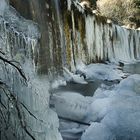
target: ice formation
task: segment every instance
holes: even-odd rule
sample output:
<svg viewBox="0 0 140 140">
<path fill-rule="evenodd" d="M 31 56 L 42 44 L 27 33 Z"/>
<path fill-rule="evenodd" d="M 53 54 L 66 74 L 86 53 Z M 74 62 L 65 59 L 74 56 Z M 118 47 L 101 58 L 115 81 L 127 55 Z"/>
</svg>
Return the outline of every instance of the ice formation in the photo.
<svg viewBox="0 0 140 140">
<path fill-rule="evenodd" d="M 139 44 L 140 44 L 139 40 L 140 36 L 140 32 L 137 30 L 126 29 L 117 25 L 114 24 L 107 19 L 100 17 L 100 15 L 96 16 L 94 13 L 93 16 L 90 12 L 86 15 L 85 9 L 81 7 L 79 1 L 71 1 L 71 6 L 74 6 L 79 12 L 75 13 L 79 15 L 80 15 L 83 20 L 79 22 L 83 22 L 79 25 L 77 26 L 82 26 L 83 28 L 83 32 L 82 32 L 76 27 L 77 25 L 76 23 L 78 18 L 75 14 L 72 14 L 75 10 L 71 10 L 71 14 L 71 18 L 75 20 L 72 23 L 72 27 L 74 39 L 72 40 L 66 40 L 67 43 L 70 43 L 70 49 L 68 50 L 72 50 L 70 52 L 66 52 L 66 54 L 68 53 L 72 54 L 70 56 L 71 62 L 74 62 L 80 59 L 84 62 L 87 63 L 102 61 L 106 61 L 107 60 L 111 62 L 116 62 L 123 61 L 124 63 L 128 63 L 137 61 L 140 57 L 140 53 Z M 84 32 L 85 33 L 84 38 L 81 38 L 81 37 L 83 33 Z M 71 67 L 73 68 L 74 63 L 70 63 Z M 69 46 L 66 46 L 66 48 L 69 47 Z M 109 24 L 106 22 L 110 22 Z M 74 48 L 71 46 L 75 46 Z M 66 32 L 65 35 L 67 35 Z"/>
<path fill-rule="evenodd" d="M 8 59 L 13 59 L 21 63 L 26 75 L 29 80 L 28 85 L 26 85 L 16 70 L 0 61 L 0 79 L 6 82 L 15 97 L 19 101 L 18 105 L 20 109 L 12 102 L 8 102 L 7 98 L 2 90 L 3 104 L 7 104 L 10 109 L 10 120 L 9 122 L 13 128 L 12 130 L 7 130 L 7 134 L 14 130 L 18 130 L 15 135 L 18 139 L 25 138 L 29 139 L 30 138 L 40 140 L 62 140 L 61 136 L 58 130 L 59 124 L 57 114 L 49 108 L 49 88 L 50 84 L 47 77 L 37 75 L 36 70 L 36 57 L 35 53 L 46 57 L 40 57 L 43 61 L 42 65 L 49 70 L 57 68 L 59 71 L 62 67 L 66 67 L 74 71 L 76 68 L 76 61 L 79 59 L 87 64 L 94 62 L 104 61 L 117 62 L 121 61 L 128 62 L 137 61 L 140 57 L 140 50 L 139 46 L 140 42 L 140 32 L 137 30 L 131 30 L 123 28 L 112 23 L 106 24 L 106 20 L 102 19 L 91 12 L 85 11 L 77 0 L 67 0 L 67 5 L 68 9 L 62 10 L 60 7 L 62 1 L 51 1 L 47 6 L 47 10 L 51 11 L 47 16 L 47 24 L 41 24 L 42 29 L 46 29 L 45 35 L 45 39 L 43 38 L 48 44 L 43 43 L 42 51 L 38 52 L 38 40 L 40 36 L 36 23 L 26 20 L 19 15 L 14 8 L 8 5 L 7 0 L 0 0 L 0 50 L 4 51 L 8 55 L 4 56 Z M 56 112 L 63 117 L 69 117 L 69 119 L 79 120 L 89 124 L 92 123 L 90 127 L 83 133 L 82 140 L 89 140 L 93 138 L 96 140 L 119 139 L 127 140 L 130 139 L 139 140 L 139 119 L 140 115 L 139 112 L 140 100 L 139 95 L 140 91 L 139 79 L 140 79 L 139 75 L 133 75 L 124 80 L 117 86 L 117 85 L 110 89 L 99 88 L 95 93 L 95 96 L 90 98 L 85 97 L 74 92 L 60 92 L 52 96 L 53 105 L 56 107 Z M 92 64 L 87 66 L 83 65 L 80 65 L 80 69 L 77 68 L 77 74 L 71 73 L 67 68 L 66 70 L 70 81 L 85 84 L 89 79 L 94 80 L 121 80 L 123 75 L 116 67 L 103 64 Z M 81 133 L 87 128 L 77 128 L 79 129 L 68 130 L 62 130 L 65 135 L 68 131 L 71 133 Z M 66 85 L 66 80 L 58 80 L 52 84 L 52 88 L 56 88 L 60 85 Z M 84 73 L 87 79 L 79 77 Z M 55 11 L 48 10 L 50 7 Z M 12 139 L 15 139 L 11 136 L 8 136 Z M 54 4 L 53 8 L 50 6 Z M 42 13 L 42 20 L 44 17 Z"/>
<path fill-rule="evenodd" d="M 72 82 L 82 84 L 87 84 L 87 81 L 84 80 L 84 77 L 80 76 L 80 74 L 75 74 L 71 72 L 66 68 L 62 68 L 64 69 L 64 73 L 66 81 L 68 82 Z"/>
<path fill-rule="evenodd" d="M 59 92 L 57 93 L 52 95 L 51 100 L 51 104 L 53 104 L 58 115 L 62 117 L 67 118 L 74 120 L 81 121 L 79 120 L 84 120 L 86 113 L 87 108 L 89 104 L 90 103 L 88 99 L 78 93 L 72 92 Z"/>
<path fill-rule="evenodd" d="M 15 9 L 8 5 L 7 1 L 1 0 L 0 3 L 0 50 L 5 53 L 5 55 L 1 53 L 0 55 L 11 62 L 15 64 L 19 69 L 23 68 L 23 72 L 24 71 L 27 78 L 27 84 L 22 77 L 15 68 L 0 60 L 0 80 L 4 82 L 8 88 L 4 90 L 0 87 L 1 101 L 4 106 L 2 106 L 2 114 L 5 115 L 9 113 L 8 117 L 3 119 L 5 120 L 0 123 L 2 123 L 1 134 L 1 138 L 4 140 L 7 138 L 10 139 L 22 139 L 45 140 L 63 140 L 58 130 L 59 124 L 58 118 L 56 113 L 49 108 L 49 96 L 50 98 L 49 89 L 49 82 L 46 77 L 37 76 L 35 67 L 35 63 L 34 59 L 38 44 L 38 40 L 40 37 L 40 33 L 37 26 L 34 22 L 27 20 L 22 17 L 17 13 Z M 4 128 L 7 127 L 7 129 Z"/>
<path fill-rule="evenodd" d="M 5 11 L 6 11 L 7 8 L 8 10 L 8 1 L 4 0 L 1 0 L 0 9 L 0 16 L 3 16 Z"/>
</svg>

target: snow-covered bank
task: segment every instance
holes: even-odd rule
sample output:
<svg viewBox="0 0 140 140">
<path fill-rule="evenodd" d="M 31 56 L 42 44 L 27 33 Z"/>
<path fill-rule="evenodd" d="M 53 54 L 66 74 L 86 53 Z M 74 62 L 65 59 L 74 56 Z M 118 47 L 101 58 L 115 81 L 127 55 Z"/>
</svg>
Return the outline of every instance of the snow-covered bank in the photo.
<svg viewBox="0 0 140 140">
<path fill-rule="evenodd" d="M 103 84 L 97 89 L 92 97 L 84 97 L 78 93 L 70 92 L 63 91 L 63 92 L 59 91 L 59 92 L 54 94 L 51 100 L 55 108 L 55 111 L 61 116 L 69 120 L 74 121 L 78 121 L 77 123 L 66 121 L 60 121 L 61 125 L 60 130 L 64 138 L 68 138 L 72 140 L 76 138 L 81 138 L 83 140 L 94 140 L 92 139 L 99 140 L 126 140 L 130 139 L 135 140 L 139 140 L 140 134 L 139 136 L 140 126 L 139 118 L 140 116 L 140 74 L 136 74 L 127 77 L 126 79 L 122 79 L 120 83 L 109 86 Z M 85 125 L 85 127 L 79 126 L 78 123 L 92 124 L 89 127 Z M 82 132 L 83 133 L 82 138 L 81 136 Z"/>
<path fill-rule="evenodd" d="M 126 78 L 127 79 L 121 81 L 119 85 L 117 85 L 114 89 L 110 91 L 106 91 L 98 92 L 97 94 L 107 95 L 107 96 L 98 96 L 93 97 L 93 101 L 90 107 L 89 108 L 87 116 L 89 120 L 93 121 L 94 122 L 86 131 L 82 136 L 82 140 L 89 140 L 93 139 L 98 140 L 113 140 L 114 138 L 117 140 L 126 140 L 130 139 L 135 140 L 139 140 L 140 136 L 139 132 L 140 130 L 140 123 L 139 119 L 140 115 L 140 75 L 133 75 Z M 104 136 L 98 137 L 96 136 L 100 134 Z M 94 123 L 98 121 L 99 122 L 98 124 Z M 103 93 L 105 92 L 109 93 L 107 94 L 109 95 Z"/>
<path fill-rule="evenodd" d="M 81 64 L 77 66 L 77 73 L 79 73 L 84 74 L 86 78 L 85 79 L 92 81 L 101 80 L 105 80 L 109 81 L 120 80 L 125 76 L 123 72 L 120 69 L 119 71 L 120 67 L 115 65 L 109 64 L 103 64 L 99 63 L 87 65 L 87 66 L 81 63 L 79 63 Z"/>
<path fill-rule="evenodd" d="M 105 81 L 114 81 L 118 80 L 119 81 L 123 79 L 126 75 L 121 69 L 123 69 L 122 68 L 116 65 L 110 64 L 112 63 L 106 64 L 99 63 L 87 65 L 83 64 L 85 63 L 80 62 L 80 64 L 76 66 L 76 68 L 75 72 L 70 72 L 67 68 L 63 68 L 64 70 L 64 72 L 63 77 L 61 77 L 56 80 L 52 82 L 52 88 L 58 88 L 60 86 L 66 85 L 66 81 L 67 82 L 78 84 L 88 84 L 88 82 Z"/>
</svg>

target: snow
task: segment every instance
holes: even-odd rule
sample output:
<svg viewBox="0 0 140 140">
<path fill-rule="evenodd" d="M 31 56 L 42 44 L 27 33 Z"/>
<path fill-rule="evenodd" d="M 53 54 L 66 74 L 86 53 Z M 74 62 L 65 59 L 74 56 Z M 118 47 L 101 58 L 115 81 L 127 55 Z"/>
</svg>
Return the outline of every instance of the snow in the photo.
<svg viewBox="0 0 140 140">
<path fill-rule="evenodd" d="M 129 76 L 125 79 L 121 79 L 125 74 L 120 70 L 118 70 L 118 66 L 107 64 L 109 65 L 103 64 L 94 64 L 86 65 L 81 62 L 77 65 L 75 74 L 71 72 L 66 69 L 68 75 L 72 77 L 74 76 L 72 75 L 79 76 L 83 73 L 86 75 L 86 82 L 90 79 L 95 81 L 100 80 L 112 80 L 110 81 L 118 80 L 121 82 L 116 84 L 110 85 L 101 84 L 101 86 L 97 89 L 92 97 L 85 97 L 75 92 L 65 92 L 67 91 L 60 92 L 60 91 L 52 95 L 51 101 L 54 102 L 55 110 L 59 116 L 70 119 L 87 123 L 92 124 L 88 127 L 81 128 L 76 126 L 76 124 L 71 124 L 69 127 L 67 123 L 62 123 L 61 127 L 62 133 L 64 137 L 72 139 L 80 137 L 81 136 L 77 134 L 83 132 L 81 140 L 119 140 L 121 139 L 126 140 L 130 139 L 135 140 L 139 140 L 140 135 L 139 134 L 140 126 L 139 122 L 140 112 L 140 75 L 136 74 Z"/>
<path fill-rule="evenodd" d="M 120 109 L 115 110 L 106 115 L 102 121 L 101 122 L 101 123 L 106 125 L 110 130 L 113 134 L 115 134 L 117 139 L 120 139 L 118 138 L 125 140 L 131 139 L 134 140 L 139 140 L 140 136 L 140 132 L 139 134 L 140 128 L 140 111 L 137 111 L 128 109 L 124 109 L 120 108 Z"/>
<path fill-rule="evenodd" d="M 115 65 L 107 64 L 109 65 L 105 64 L 98 63 L 94 64 L 86 65 L 82 62 L 80 61 L 78 61 L 76 67 L 76 71 L 74 73 L 70 72 L 67 68 L 63 67 L 65 80 L 68 82 L 72 82 L 82 84 L 87 84 L 89 82 L 97 81 L 101 80 L 106 81 L 113 81 L 117 80 L 119 81 L 126 75 L 120 70 L 119 69 L 120 67 Z"/>
<path fill-rule="evenodd" d="M 86 113 L 87 108 L 89 104 L 89 102 L 88 98 L 87 98 L 83 96 L 78 93 L 74 92 L 60 92 L 53 94 L 51 98 L 51 104 L 54 104 L 56 112 L 58 112 L 56 113 L 62 117 L 68 118 L 71 119 L 81 121 L 79 120 L 84 120 Z"/>
<path fill-rule="evenodd" d="M 126 79 L 125 79 L 122 81 L 121 82 L 118 86 L 117 92 L 119 92 L 123 90 L 124 91 L 128 91 L 128 92 L 132 91 L 136 93 L 136 94 L 140 94 L 140 75 L 139 74 L 135 74 L 130 76 Z"/>
<path fill-rule="evenodd" d="M 117 69 L 120 68 L 114 65 L 110 65 L 98 63 L 94 64 L 91 64 L 86 66 L 85 67 L 83 63 L 82 67 L 79 66 L 81 65 L 77 66 L 77 71 L 78 71 L 85 74 L 86 75 L 86 79 L 91 80 L 93 81 L 98 79 L 99 80 L 106 80 L 110 81 L 117 80 L 123 79 L 121 78 L 125 75 L 124 74 L 121 70 Z"/>
<path fill-rule="evenodd" d="M 81 139 L 82 140 L 119 140 L 121 139 L 126 140 L 130 139 L 135 140 L 139 140 L 140 122 L 139 123 L 140 111 L 140 75 L 136 74 L 129 76 L 125 79 L 121 79 L 124 75 L 122 71 L 118 70 L 118 66 L 107 64 L 109 65 L 103 64 L 91 64 L 87 66 L 83 63 L 79 63 L 76 68 L 77 68 L 75 74 L 69 71 L 66 73 L 73 78 L 73 75 L 80 76 L 83 72 L 86 76 L 86 80 L 91 79 L 95 81 L 100 80 L 109 80 L 113 81 L 116 80 L 120 80 L 120 83 L 109 85 L 102 84 L 94 93 L 93 97 L 85 97 L 76 92 L 60 91 L 52 95 L 51 101 L 54 102 L 55 110 L 59 116 L 73 120 L 79 121 L 91 124 L 88 128 L 86 127 L 82 128 L 78 127 L 74 124 L 69 125 L 69 127 L 67 123 L 61 123 L 61 132 L 64 137 L 72 139 L 80 137 L 78 133 L 83 133 Z"/>
<path fill-rule="evenodd" d="M 67 84 L 65 80 L 61 77 L 59 77 L 59 79 L 54 80 L 51 85 L 51 89 L 56 89 L 60 87 L 61 86 L 66 86 Z"/>
<path fill-rule="evenodd" d="M 129 140 L 127 139 L 135 140 L 139 140 L 140 136 L 140 132 L 139 134 L 140 128 L 140 95 L 140 75 L 136 74 L 130 76 L 122 81 L 112 89 L 108 89 L 100 88 L 95 92 L 95 96 L 93 96 L 93 101 L 89 107 L 87 111 L 86 121 L 91 122 L 100 122 L 98 123 L 92 123 L 90 127 L 87 129 L 85 133 L 83 133 L 82 140 L 88 140 L 92 139 L 99 140 L 105 139 L 106 140 L 113 140 L 112 135 L 117 140 L 123 139 L 124 140 Z"/>
<path fill-rule="evenodd" d="M 91 64 L 87 66 L 83 63 L 79 63 L 76 68 L 77 68 L 75 74 L 69 71 L 66 73 L 73 78 L 73 75 L 80 76 L 83 72 L 86 76 L 86 80 L 91 79 L 95 81 L 100 80 L 110 80 L 112 81 L 120 79 L 120 83 L 115 83 L 112 85 L 107 85 L 103 84 L 97 89 L 92 97 L 85 97 L 76 92 L 60 91 L 52 95 L 51 101 L 54 102 L 55 110 L 59 116 L 69 119 L 83 122 L 91 124 L 89 127 L 79 127 L 75 124 L 68 125 L 67 123 L 61 123 L 61 133 L 64 138 L 75 139 L 80 137 L 81 133 L 83 133 L 81 139 L 82 140 L 119 140 L 121 139 L 126 140 L 130 139 L 135 140 L 139 140 L 140 122 L 139 123 L 140 111 L 140 75 L 136 74 L 129 76 L 125 79 L 121 79 L 124 75 L 122 71 L 118 70 L 118 66 L 107 64 L 109 65 L 103 64 Z"/>
</svg>

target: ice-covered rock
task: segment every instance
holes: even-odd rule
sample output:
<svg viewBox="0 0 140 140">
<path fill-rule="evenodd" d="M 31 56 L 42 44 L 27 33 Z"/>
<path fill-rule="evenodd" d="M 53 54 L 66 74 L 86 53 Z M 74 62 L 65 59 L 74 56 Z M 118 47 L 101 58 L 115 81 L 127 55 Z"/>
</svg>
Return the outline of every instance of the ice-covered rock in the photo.
<svg viewBox="0 0 140 140">
<path fill-rule="evenodd" d="M 53 104 L 57 113 L 59 116 L 71 119 L 81 121 L 79 120 L 84 120 L 85 116 L 86 116 L 86 112 L 87 108 L 88 107 L 90 102 L 89 103 L 89 99 L 83 96 L 78 93 L 74 92 L 59 92 L 57 93 L 52 95 L 51 100 L 51 104 Z"/>
<path fill-rule="evenodd" d="M 56 89 L 60 87 L 61 86 L 66 86 L 67 85 L 66 81 L 62 78 L 59 77 L 59 79 L 54 80 L 50 86 L 52 86 L 49 88 L 54 89 Z"/>
<path fill-rule="evenodd" d="M 140 95 L 140 75 L 139 74 L 135 74 L 128 77 L 128 78 L 121 81 L 116 90 L 118 91 L 116 92 L 122 92 L 123 91 L 128 92 L 128 93 L 132 91 L 139 95 Z"/>
<path fill-rule="evenodd" d="M 101 80 L 106 80 L 110 81 L 117 80 L 123 79 L 122 78 L 124 75 L 122 71 L 117 69 L 118 68 L 117 66 L 104 64 L 97 63 L 95 64 L 91 64 L 84 67 L 82 64 L 82 67 L 78 66 L 76 67 L 79 69 L 76 69 L 82 72 L 80 73 L 84 73 L 86 75 L 86 79 L 90 80 L 94 80 L 93 81 L 98 79 Z"/>
<path fill-rule="evenodd" d="M 7 4 L 7 0 L 0 0 L 0 50 L 6 54 L 4 55 L 0 54 L 4 58 L 8 60 L 16 66 L 14 67 L 9 64 L 5 63 L 0 59 L 0 81 L 4 81 L 6 83 L 6 87 L 4 87 L 5 93 L 0 86 L 0 92 L 1 100 L 4 106 L 1 110 L 5 117 L 1 119 L 1 136 L 0 136 L 2 140 L 9 139 L 20 140 L 18 139 L 51 140 L 63 140 L 58 130 L 59 124 L 58 116 L 54 111 L 49 108 L 49 97 L 50 99 L 49 86 L 50 84 L 46 76 L 40 77 L 42 76 L 37 75 L 36 70 L 34 65 L 35 49 L 37 49 L 38 42 L 40 35 L 37 24 L 32 21 L 24 19 L 16 10 Z M 15 67 L 19 68 L 19 72 L 16 68 Z M 24 73 L 21 72 L 23 68 Z M 5 129 L 6 126 L 9 129 Z M 24 74 L 24 78 L 22 77 Z M 24 80 L 27 79 L 27 81 Z"/>
<path fill-rule="evenodd" d="M 89 82 L 85 81 L 84 77 L 79 74 L 75 74 L 69 71 L 67 68 L 63 67 L 64 71 L 64 74 L 66 81 L 71 82 L 82 84 L 86 84 Z"/>
<path fill-rule="evenodd" d="M 100 122 L 101 127 L 103 124 L 107 128 L 108 132 L 102 130 L 103 129 L 98 129 L 95 127 L 93 122 L 93 127 L 87 132 L 82 135 L 86 139 L 85 135 L 96 139 L 96 135 L 95 135 L 89 132 L 91 131 L 92 132 L 97 131 L 98 134 L 104 135 L 103 131 L 107 134 L 106 135 L 112 133 L 116 140 L 124 139 L 123 140 L 133 139 L 131 140 L 139 140 L 140 136 L 139 134 L 140 128 L 140 123 L 139 119 L 140 115 L 140 95 L 139 97 L 140 89 L 140 75 L 136 74 L 135 74 L 121 81 L 120 84 L 115 86 L 113 90 L 98 89 L 97 92 L 93 97 L 93 101 L 88 110 L 87 113 L 86 121 Z M 101 139 L 103 138 L 99 138 L 99 140 Z M 108 139 L 111 140 L 113 139 Z"/>
<path fill-rule="evenodd" d="M 140 113 L 140 109 L 139 111 L 127 109 L 118 108 L 120 109 L 116 109 L 107 114 L 101 122 L 101 124 L 102 124 L 106 125 L 108 129 L 110 129 L 111 132 L 115 135 L 117 140 L 123 139 L 124 140 L 129 140 L 127 139 L 135 140 L 139 140 L 140 136 L 140 132 L 139 134 L 140 128 L 140 119 L 139 121 Z"/>
</svg>

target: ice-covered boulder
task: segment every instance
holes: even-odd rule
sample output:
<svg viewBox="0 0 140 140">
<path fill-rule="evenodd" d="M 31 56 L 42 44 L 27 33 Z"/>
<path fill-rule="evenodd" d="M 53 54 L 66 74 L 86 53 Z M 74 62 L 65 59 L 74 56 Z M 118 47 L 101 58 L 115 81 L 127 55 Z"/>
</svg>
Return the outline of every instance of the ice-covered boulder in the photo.
<svg viewBox="0 0 140 140">
<path fill-rule="evenodd" d="M 97 130 L 98 134 L 104 135 L 103 131 L 104 132 L 108 135 L 110 133 L 114 135 L 116 140 L 129 140 L 127 139 L 135 140 L 139 140 L 140 136 L 139 132 L 140 130 L 140 120 L 139 122 L 140 114 L 140 95 L 139 97 L 140 89 L 140 75 L 135 74 L 121 81 L 119 85 L 115 86 L 114 89 L 111 90 L 99 89 L 95 92 L 95 96 L 93 96 L 93 101 L 91 105 L 89 107 L 87 112 L 86 121 L 96 122 L 100 122 L 100 126 L 105 125 L 109 131 L 109 132 L 104 131 L 101 129 L 97 129 L 95 126 L 90 128 L 89 131 L 82 135 L 85 139 L 82 140 L 86 140 L 86 139 L 85 135 L 91 137 L 96 140 L 96 135 L 92 135 L 95 133 L 89 133 L 90 131 L 93 132 Z M 103 139 L 99 138 L 99 140 Z M 108 139 L 111 140 L 113 139 Z"/>
<path fill-rule="evenodd" d="M 122 80 L 117 88 L 117 92 L 124 91 L 130 92 L 131 91 L 135 92 L 135 93 L 140 95 L 140 75 L 139 74 L 135 74 L 130 76 L 126 79 Z"/>
<path fill-rule="evenodd" d="M 87 108 L 89 105 L 89 100 L 85 97 L 79 94 L 80 93 L 72 92 L 59 92 L 57 93 L 52 95 L 51 100 L 51 105 L 52 103 L 54 107 L 55 105 L 55 109 L 58 115 L 62 117 L 65 117 L 66 118 L 81 121 L 79 120 L 84 120 L 85 116 L 86 116 L 86 112 Z"/>
<path fill-rule="evenodd" d="M 132 110 L 128 109 L 124 109 L 120 108 L 110 112 L 110 113 L 107 114 L 101 122 L 101 124 L 102 124 L 106 125 L 109 130 L 115 135 L 117 140 L 129 140 L 127 139 L 135 140 L 139 140 L 140 136 L 140 132 L 139 134 L 140 128 L 140 111 Z"/>
<path fill-rule="evenodd" d="M 70 82 L 82 84 L 86 84 L 89 82 L 85 81 L 84 77 L 83 77 L 79 74 L 75 74 L 69 71 L 67 68 L 63 67 L 64 72 L 64 76 L 67 82 Z"/>
<path fill-rule="evenodd" d="M 139 110 L 140 112 L 140 96 L 133 96 L 135 97 L 129 96 L 116 96 L 112 97 L 109 97 L 100 99 L 96 99 L 91 105 L 89 108 L 88 112 L 88 116 L 89 120 L 95 121 L 102 120 L 106 114 L 107 114 L 114 110 L 118 109 L 122 109 L 137 110 L 135 111 Z"/>
</svg>

